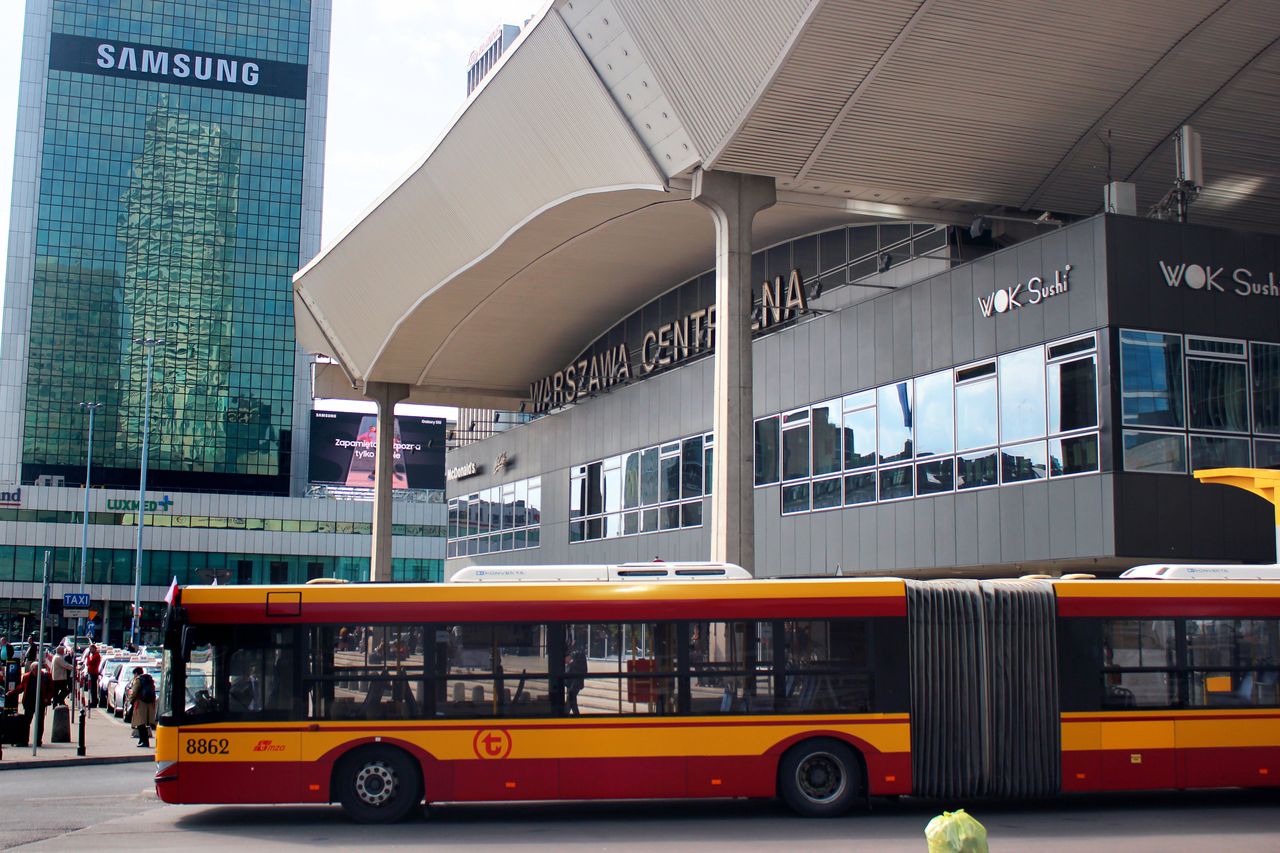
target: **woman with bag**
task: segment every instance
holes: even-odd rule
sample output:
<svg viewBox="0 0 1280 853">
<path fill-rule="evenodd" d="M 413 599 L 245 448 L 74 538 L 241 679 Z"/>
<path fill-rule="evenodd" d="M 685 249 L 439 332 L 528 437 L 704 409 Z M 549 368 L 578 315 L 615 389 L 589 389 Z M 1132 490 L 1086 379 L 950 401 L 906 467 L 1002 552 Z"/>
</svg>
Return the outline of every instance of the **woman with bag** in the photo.
<svg viewBox="0 0 1280 853">
<path fill-rule="evenodd" d="M 128 696 L 132 703 L 131 725 L 136 729 L 140 748 L 150 748 L 150 729 L 155 725 L 156 713 L 156 690 L 154 679 L 139 666 L 133 669 L 134 678 L 128 690 Z"/>
</svg>

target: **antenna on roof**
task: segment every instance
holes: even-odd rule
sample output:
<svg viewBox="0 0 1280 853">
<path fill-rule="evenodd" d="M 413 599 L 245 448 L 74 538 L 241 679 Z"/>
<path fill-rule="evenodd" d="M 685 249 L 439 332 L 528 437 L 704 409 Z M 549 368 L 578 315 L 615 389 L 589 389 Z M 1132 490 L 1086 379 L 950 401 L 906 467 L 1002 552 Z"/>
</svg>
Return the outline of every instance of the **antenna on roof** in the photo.
<svg viewBox="0 0 1280 853">
<path fill-rule="evenodd" d="M 1157 204 L 1152 207 L 1150 213 L 1151 218 L 1176 221 L 1182 223 L 1186 222 L 1189 207 L 1203 189 L 1204 180 L 1201 136 L 1188 124 L 1183 126 L 1173 135 L 1176 173 L 1174 185 Z"/>
</svg>

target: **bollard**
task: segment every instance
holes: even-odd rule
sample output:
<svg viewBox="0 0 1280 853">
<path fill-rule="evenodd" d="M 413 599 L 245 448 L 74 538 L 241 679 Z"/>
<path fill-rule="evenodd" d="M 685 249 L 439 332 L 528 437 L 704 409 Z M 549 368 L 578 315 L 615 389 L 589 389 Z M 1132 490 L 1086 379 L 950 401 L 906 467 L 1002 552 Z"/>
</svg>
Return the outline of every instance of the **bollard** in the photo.
<svg viewBox="0 0 1280 853">
<path fill-rule="evenodd" d="M 86 755 L 85 735 L 86 731 L 86 711 L 81 704 L 78 723 L 78 735 L 77 756 L 82 757 Z"/>
<path fill-rule="evenodd" d="M 946 812 L 932 819 L 925 829 L 929 853 L 989 853 L 986 829 L 963 809 L 953 812 Z"/>
<path fill-rule="evenodd" d="M 71 743 L 70 709 L 64 705 L 57 705 L 53 707 L 50 743 Z"/>
</svg>

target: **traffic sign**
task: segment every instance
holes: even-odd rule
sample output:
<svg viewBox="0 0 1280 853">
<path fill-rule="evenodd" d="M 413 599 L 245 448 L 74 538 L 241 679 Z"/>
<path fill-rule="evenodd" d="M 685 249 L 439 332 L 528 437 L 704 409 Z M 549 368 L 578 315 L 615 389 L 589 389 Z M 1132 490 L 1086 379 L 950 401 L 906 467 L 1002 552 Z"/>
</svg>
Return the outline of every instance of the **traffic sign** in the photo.
<svg viewBox="0 0 1280 853">
<path fill-rule="evenodd" d="M 88 621 L 85 628 L 86 636 L 91 640 L 95 637 L 97 630 L 96 622 L 92 621 Z"/>
<path fill-rule="evenodd" d="M 63 598 L 63 617 L 69 619 L 87 618 L 89 615 L 90 593 L 64 593 Z"/>
</svg>

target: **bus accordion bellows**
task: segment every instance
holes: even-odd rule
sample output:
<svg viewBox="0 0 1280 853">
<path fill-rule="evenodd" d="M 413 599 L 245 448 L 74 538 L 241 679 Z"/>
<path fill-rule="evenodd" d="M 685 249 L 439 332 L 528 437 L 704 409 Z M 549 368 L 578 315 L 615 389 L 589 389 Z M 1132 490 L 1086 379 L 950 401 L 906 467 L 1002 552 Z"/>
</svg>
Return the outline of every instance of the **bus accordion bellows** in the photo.
<svg viewBox="0 0 1280 853">
<path fill-rule="evenodd" d="M 1280 584 L 1253 580 L 907 580 L 888 578 L 527 582 L 516 582 L 190 587 L 180 589 L 166 617 L 165 668 L 157 742 L 157 792 L 168 803 L 340 803 L 357 821 L 396 821 L 421 803 L 605 798 L 780 797 L 803 815 L 839 814 L 875 795 L 1038 797 L 1060 792 L 1266 786 L 1280 783 Z"/>
</svg>

